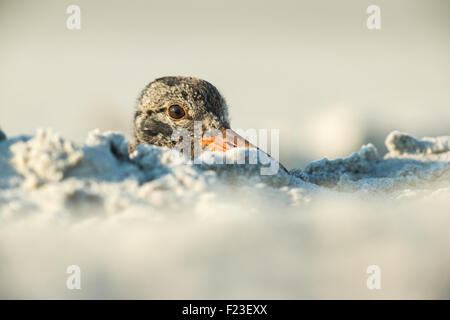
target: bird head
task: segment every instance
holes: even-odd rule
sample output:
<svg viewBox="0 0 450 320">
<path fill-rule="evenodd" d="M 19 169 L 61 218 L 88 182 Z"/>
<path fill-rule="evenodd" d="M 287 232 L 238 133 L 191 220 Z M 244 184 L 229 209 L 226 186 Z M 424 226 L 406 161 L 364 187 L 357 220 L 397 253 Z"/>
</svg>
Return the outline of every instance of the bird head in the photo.
<svg viewBox="0 0 450 320">
<path fill-rule="evenodd" d="M 194 151 L 195 139 L 194 131 L 199 124 L 201 128 L 200 138 L 198 142 L 202 149 L 217 151 L 225 151 L 237 147 L 258 148 L 230 129 L 227 104 L 217 88 L 207 81 L 192 77 L 175 76 L 159 78 L 147 85 L 140 95 L 134 117 L 134 135 L 135 141 L 131 143 L 129 149 L 130 153 L 134 151 L 138 144 L 150 144 L 169 147 L 175 147 L 180 141 L 174 138 L 173 133 L 178 130 L 183 130 L 191 135 L 191 150 Z M 215 132 L 220 134 L 206 134 L 204 133 Z M 193 158 L 195 152 L 190 152 Z"/>
<path fill-rule="evenodd" d="M 172 139 L 172 133 L 176 130 L 184 129 L 190 132 L 194 132 L 194 122 L 201 123 L 202 132 L 217 130 L 224 133 L 227 129 L 227 134 L 236 140 L 242 138 L 230 130 L 230 126 L 228 118 L 228 109 L 225 101 L 215 86 L 208 82 L 197 78 L 177 76 L 179 77 L 165 77 L 157 79 L 149 84 L 142 92 L 139 98 L 134 118 L 134 132 L 135 140 L 133 148 L 137 145 L 143 143 L 161 146 L 174 147 L 178 141 Z M 201 140 L 202 146 L 215 150 L 225 151 L 231 147 L 230 141 L 224 141 L 220 143 L 209 137 Z"/>
</svg>

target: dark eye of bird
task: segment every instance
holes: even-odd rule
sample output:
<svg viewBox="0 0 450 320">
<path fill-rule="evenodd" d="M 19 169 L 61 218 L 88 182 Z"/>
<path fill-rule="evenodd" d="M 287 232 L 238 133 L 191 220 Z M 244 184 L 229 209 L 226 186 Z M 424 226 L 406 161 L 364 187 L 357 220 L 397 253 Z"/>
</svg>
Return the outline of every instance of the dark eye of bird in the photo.
<svg viewBox="0 0 450 320">
<path fill-rule="evenodd" d="M 178 120 L 183 118 L 187 115 L 186 114 L 185 108 L 179 105 L 171 105 L 168 109 L 168 113 L 171 118 Z"/>
</svg>

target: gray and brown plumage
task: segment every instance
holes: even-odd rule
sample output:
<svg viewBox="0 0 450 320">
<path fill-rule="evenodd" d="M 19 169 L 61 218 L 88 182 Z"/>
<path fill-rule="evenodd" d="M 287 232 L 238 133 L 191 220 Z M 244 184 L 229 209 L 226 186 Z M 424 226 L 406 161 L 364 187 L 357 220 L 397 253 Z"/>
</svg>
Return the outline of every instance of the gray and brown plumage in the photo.
<svg viewBox="0 0 450 320">
<path fill-rule="evenodd" d="M 204 80 L 192 77 L 174 76 L 176 77 L 165 77 L 157 79 L 145 87 L 138 98 L 138 102 L 134 117 L 134 139 L 129 146 L 129 153 L 133 152 L 139 144 L 150 144 L 169 147 L 174 147 L 179 141 L 172 141 L 172 133 L 178 129 L 185 129 L 194 134 L 194 121 L 201 122 L 203 132 L 213 129 L 226 133 L 226 137 L 220 144 L 213 140 L 202 141 L 203 146 L 209 146 L 209 150 L 219 150 L 224 151 L 237 146 L 239 142 L 250 148 L 257 148 L 231 130 L 228 118 L 228 110 L 225 100 L 214 85 Z"/>
</svg>

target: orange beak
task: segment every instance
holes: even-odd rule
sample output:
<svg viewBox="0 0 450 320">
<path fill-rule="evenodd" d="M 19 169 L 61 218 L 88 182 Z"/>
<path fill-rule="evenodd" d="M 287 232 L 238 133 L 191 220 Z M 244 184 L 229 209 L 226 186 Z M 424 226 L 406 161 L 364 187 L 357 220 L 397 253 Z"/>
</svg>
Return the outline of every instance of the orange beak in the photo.
<svg viewBox="0 0 450 320">
<path fill-rule="evenodd" d="M 212 136 L 204 135 L 201 141 L 202 147 L 209 150 L 214 151 L 219 151 L 224 152 L 231 149 L 238 147 L 243 147 L 251 149 L 259 149 L 253 145 L 234 131 L 230 129 L 221 129 L 216 136 Z"/>
<path fill-rule="evenodd" d="M 243 148 L 254 149 L 258 150 L 266 154 L 269 158 L 273 159 L 272 157 L 254 145 L 234 131 L 230 129 L 222 128 L 217 135 L 213 136 L 204 135 L 201 141 L 202 147 L 207 150 L 225 152 L 231 149 L 239 147 Z M 279 165 L 284 171 L 288 172 L 286 168 L 282 164 L 277 161 Z"/>
</svg>

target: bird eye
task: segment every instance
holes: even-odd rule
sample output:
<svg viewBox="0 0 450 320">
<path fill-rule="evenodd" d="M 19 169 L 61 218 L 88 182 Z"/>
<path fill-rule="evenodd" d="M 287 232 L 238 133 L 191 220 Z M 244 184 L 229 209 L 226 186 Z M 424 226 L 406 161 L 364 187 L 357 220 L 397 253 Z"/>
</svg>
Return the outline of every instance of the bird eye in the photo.
<svg viewBox="0 0 450 320">
<path fill-rule="evenodd" d="M 168 107 L 167 112 L 170 117 L 175 120 L 179 120 L 185 117 L 187 114 L 185 107 L 184 107 L 180 105 L 176 104 Z"/>
</svg>

